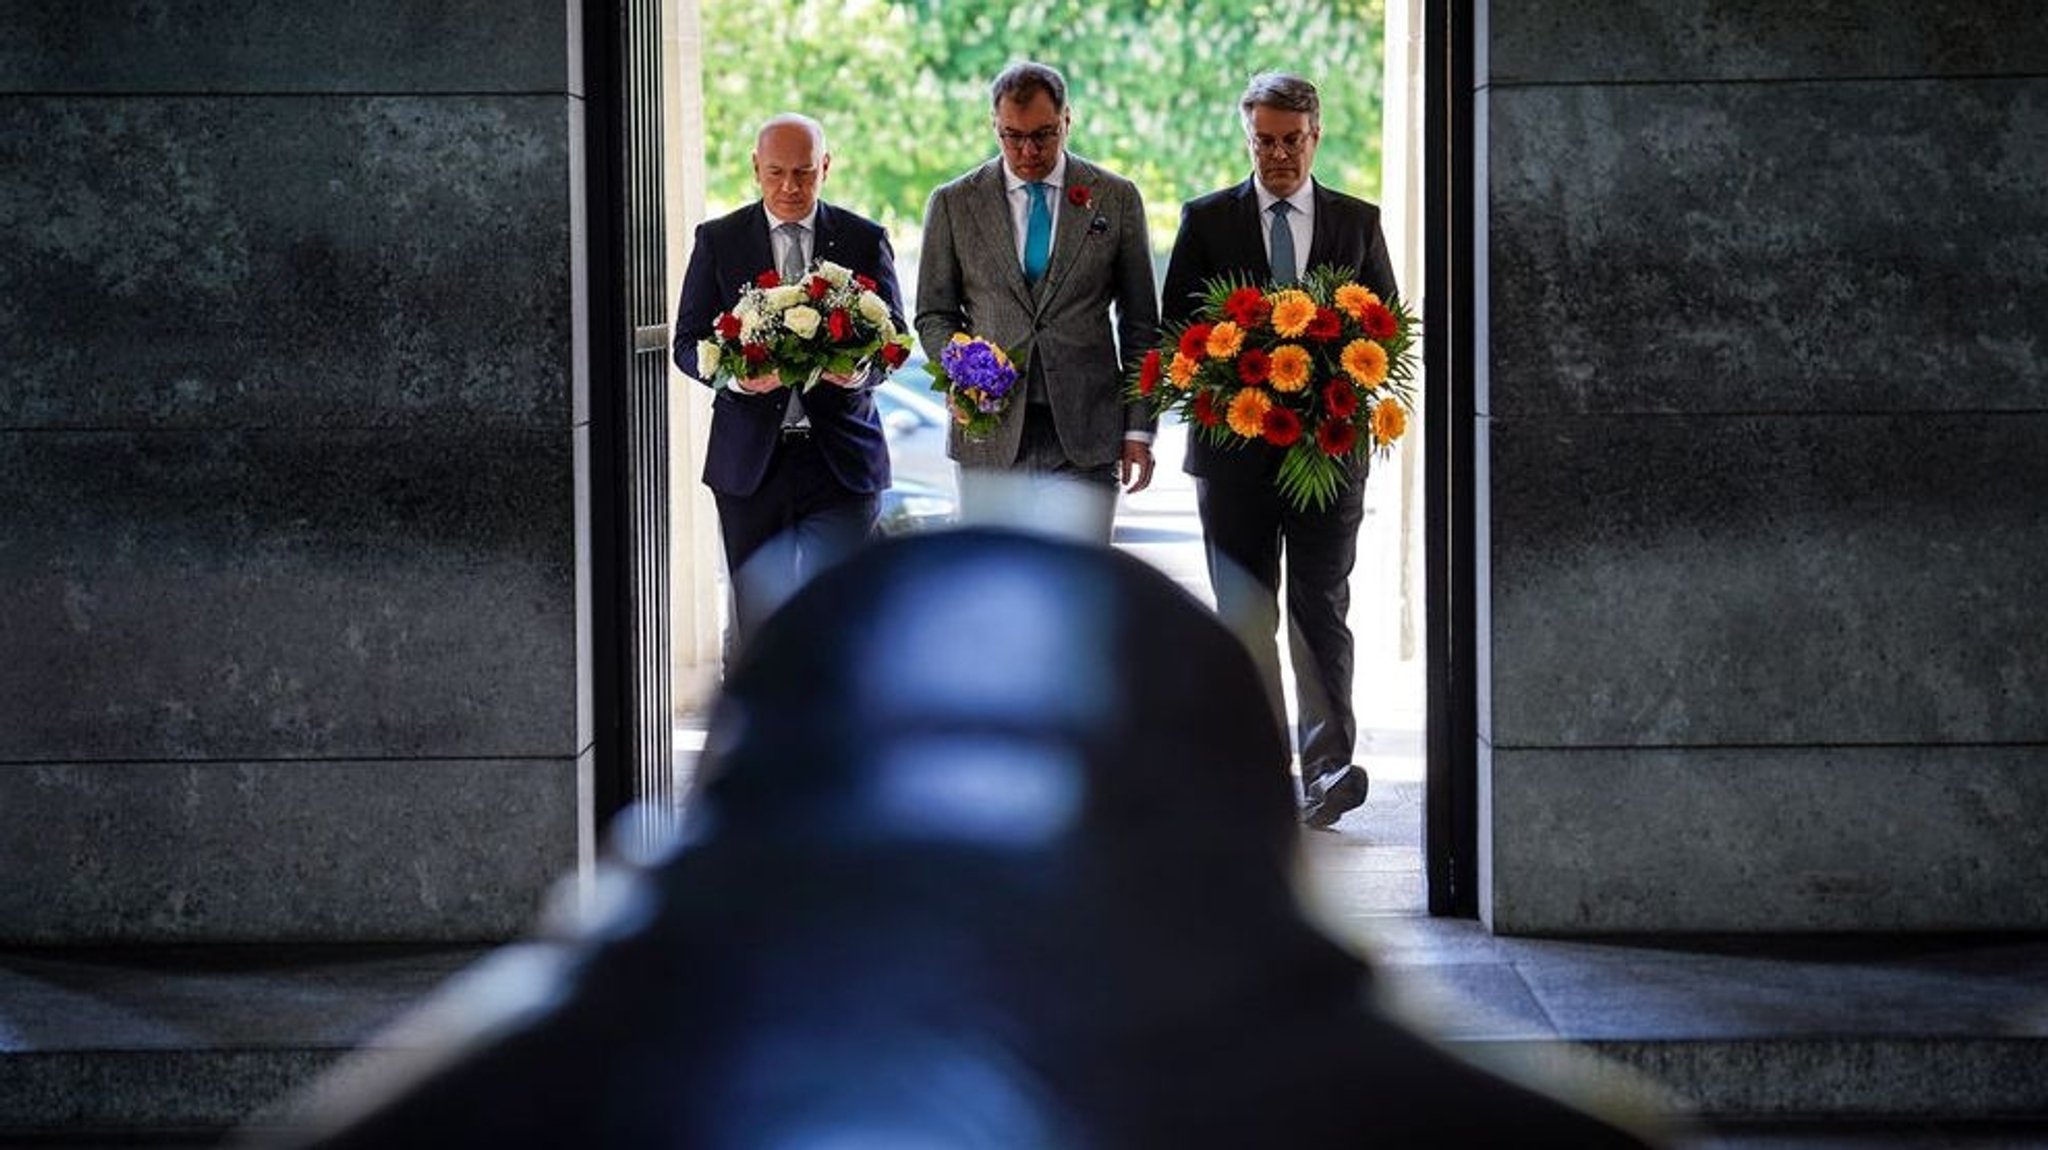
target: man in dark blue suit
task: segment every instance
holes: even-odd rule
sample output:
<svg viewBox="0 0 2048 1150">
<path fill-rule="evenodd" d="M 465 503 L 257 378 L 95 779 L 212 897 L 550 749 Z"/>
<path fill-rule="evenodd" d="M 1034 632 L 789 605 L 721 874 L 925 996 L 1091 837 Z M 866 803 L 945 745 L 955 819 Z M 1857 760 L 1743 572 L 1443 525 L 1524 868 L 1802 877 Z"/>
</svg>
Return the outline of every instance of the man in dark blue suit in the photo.
<svg viewBox="0 0 2048 1150">
<path fill-rule="evenodd" d="M 887 445 L 870 389 L 887 373 L 880 364 L 852 374 L 828 373 L 806 390 L 772 372 L 718 385 L 702 480 L 714 493 L 733 596 L 733 617 L 726 645 L 733 650 L 798 587 L 875 536 L 882 492 L 891 483 Z M 789 281 L 816 261 L 825 259 L 872 279 L 898 330 L 904 323 L 891 243 L 882 225 L 818 199 L 831 162 L 822 126 L 809 117 L 785 113 L 769 119 L 758 131 L 752 162 L 761 200 L 699 226 L 681 291 L 674 341 L 674 360 L 684 372 L 710 385 L 713 381 L 698 363 L 698 344 L 711 335 L 715 318 L 735 305 L 742 290 L 771 268 Z"/>
<path fill-rule="evenodd" d="M 1280 497 L 1274 480 L 1284 450 L 1256 441 L 1220 448 L 1198 433 L 1191 436 L 1184 467 L 1195 479 L 1209 570 L 1220 614 L 1249 646 L 1277 714 L 1286 716 L 1276 640 L 1283 556 L 1286 567 L 1289 649 L 1296 682 L 1296 744 L 1301 762 L 1304 822 L 1325 828 L 1367 798 L 1368 774 L 1352 761 L 1358 732 L 1352 700 L 1354 655 L 1347 615 L 1367 467 L 1360 459 L 1336 499 L 1317 510 L 1300 510 Z M 1208 282 L 1222 276 L 1293 280 L 1320 266 L 1336 266 L 1384 298 L 1392 298 L 1396 285 L 1377 206 L 1316 184 L 1309 176 L 1320 133 L 1319 95 L 1311 83 L 1296 76 L 1269 72 L 1252 78 L 1239 104 L 1255 175 L 1240 184 L 1186 202 L 1163 286 L 1162 319 L 1171 326 L 1194 315 Z"/>
</svg>

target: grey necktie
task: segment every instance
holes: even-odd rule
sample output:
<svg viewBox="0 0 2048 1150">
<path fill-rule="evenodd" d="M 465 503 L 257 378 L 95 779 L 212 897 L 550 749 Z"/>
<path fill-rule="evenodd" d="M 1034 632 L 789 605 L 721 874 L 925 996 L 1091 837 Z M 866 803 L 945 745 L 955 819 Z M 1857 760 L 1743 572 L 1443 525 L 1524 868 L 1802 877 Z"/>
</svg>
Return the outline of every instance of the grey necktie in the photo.
<svg viewBox="0 0 2048 1150">
<path fill-rule="evenodd" d="M 1294 239 L 1287 215 L 1293 210 L 1291 204 L 1283 200 L 1275 202 L 1268 210 L 1272 215 L 1270 234 L 1270 261 L 1274 282 L 1278 284 L 1291 284 L 1298 278 L 1298 269 L 1294 247 Z"/>
<path fill-rule="evenodd" d="M 804 255 L 804 226 L 797 223 L 782 223 L 776 230 L 786 239 L 780 274 L 785 283 L 794 285 L 804 277 L 807 264 Z M 798 388 L 802 380 L 784 380 L 789 386 L 788 400 L 782 423 L 785 428 L 808 426 L 807 414 L 802 404 Z"/>
<path fill-rule="evenodd" d="M 783 223 L 776 230 L 787 240 L 780 269 L 781 278 L 786 283 L 794 283 L 803 278 L 807 265 L 804 255 L 804 239 L 805 227 L 797 223 Z"/>
</svg>

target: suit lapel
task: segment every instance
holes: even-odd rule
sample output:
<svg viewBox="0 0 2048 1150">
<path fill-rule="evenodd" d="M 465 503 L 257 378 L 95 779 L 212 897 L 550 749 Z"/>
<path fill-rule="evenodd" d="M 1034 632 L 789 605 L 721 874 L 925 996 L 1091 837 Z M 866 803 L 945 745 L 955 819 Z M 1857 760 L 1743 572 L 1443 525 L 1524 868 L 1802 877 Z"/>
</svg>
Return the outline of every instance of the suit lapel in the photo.
<svg viewBox="0 0 2048 1150">
<path fill-rule="evenodd" d="M 1236 242 L 1243 245 L 1238 253 L 1237 265 L 1250 269 L 1261 284 L 1270 282 L 1273 275 L 1265 240 L 1266 221 L 1262 216 L 1257 193 L 1252 180 L 1248 179 L 1238 187 L 1235 199 L 1238 225 L 1230 230 Z"/>
<path fill-rule="evenodd" d="M 769 219 L 765 208 L 758 199 L 749 208 L 745 224 L 738 239 L 740 244 L 740 266 L 757 269 L 755 273 L 775 266 L 773 249 L 769 236 Z M 738 288 L 746 285 L 735 285 L 733 299 L 737 299 Z M 751 274 L 748 283 L 752 282 Z"/>
<path fill-rule="evenodd" d="M 1033 290 L 1025 279 L 1016 256 L 1016 236 L 1001 159 L 997 158 L 988 162 L 971 177 L 964 199 L 964 219 L 970 233 L 971 244 L 962 244 L 962 250 L 994 253 L 989 257 L 996 266 L 995 277 L 1014 294 L 1021 306 L 1028 310 L 1033 306 Z"/>
<path fill-rule="evenodd" d="M 1087 207 L 1077 206 L 1070 197 L 1075 188 L 1086 188 L 1092 197 L 1099 183 L 1098 174 L 1092 167 L 1069 152 L 1067 158 L 1064 189 L 1060 193 L 1063 201 L 1056 209 L 1056 223 L 1046 274 L 1035 287 L 1034 296 L 1038 307 L 1042 309 L 1050 304 L 1088 243 L 1088 229 L 1098 209 L 1092 202 Z"/>
<path fill-rule="evenodd" d="M 1337 210 L 1333 195 L 1319 184 L 1312 181 L 1312 193 L 1315 205 L 1311 240 L 1307 258 L 1304 262 L 1302 270 L 1305 279 L 1308 270 L 1322 264 L 1333 264 L 1338 261 L 1333 250 L 1334 238 L 1337 234 L 1335 214 Z"/>
<path fill-rule="evenodd" d="M 821 199 L 816 206 L 815 227 L 811 253 L 813 260 L 829 260 L 842 266 L 850 266 L 839 251 L 841 232 L 838 226 L 837 211 Z"/>
</svg>

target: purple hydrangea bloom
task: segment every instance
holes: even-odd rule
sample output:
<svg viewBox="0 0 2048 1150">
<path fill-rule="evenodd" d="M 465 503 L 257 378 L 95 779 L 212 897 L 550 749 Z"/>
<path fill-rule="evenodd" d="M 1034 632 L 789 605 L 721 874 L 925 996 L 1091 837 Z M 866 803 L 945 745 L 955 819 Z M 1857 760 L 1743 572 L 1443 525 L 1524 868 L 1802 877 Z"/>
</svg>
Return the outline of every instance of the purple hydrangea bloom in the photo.
<svg viewBox="0 0 2048 1150">
<path fill-rule="evenodd" d="M 986 412 L 995 410 L 1015 383 L 1017 371 L 997 349 L 985 341 L 977 339 L 952 343 L 941 351 L 940 363 L 951 385 L 958 391 L 972 394 L 978 407 Z"/>
</svg>

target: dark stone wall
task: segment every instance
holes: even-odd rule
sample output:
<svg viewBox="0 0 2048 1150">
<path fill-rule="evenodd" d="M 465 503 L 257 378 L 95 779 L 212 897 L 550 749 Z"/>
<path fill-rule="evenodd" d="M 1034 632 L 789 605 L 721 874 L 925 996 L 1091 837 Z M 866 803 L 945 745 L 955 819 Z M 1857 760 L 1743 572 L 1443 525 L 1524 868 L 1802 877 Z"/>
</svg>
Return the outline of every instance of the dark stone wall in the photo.
<svg viewBox="0 0 2048 1150">
<path fill-rule="evenodd" d="M 1485 901 L 1494 929 L 1513 933 L 2033 928 L 2048 924 L 2048 832 L 2037 817 L 2048 790 L 2048 306 L 2048 20 L 2021 2 L 1535 2 L 1490 6 L 1479 147 L 1486 234 L 1482 416 L 1487 590 Z"/>
<path fill-rule="evenodd" d="M 0 942 L 498 938 L 524 928 L 550 882 L 575 866 L 581 832 L 578 640 L 574 140 L 579 122 L 572 9 L 558 0 L 394 0 L 309 6 L 218 2 L 77 4 L 34 0 L 8 5 L 0 62 L 0 378 L 0 870 Z"/>
</svg>

